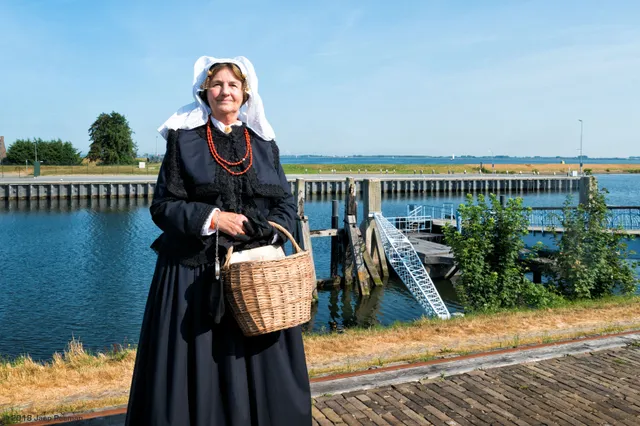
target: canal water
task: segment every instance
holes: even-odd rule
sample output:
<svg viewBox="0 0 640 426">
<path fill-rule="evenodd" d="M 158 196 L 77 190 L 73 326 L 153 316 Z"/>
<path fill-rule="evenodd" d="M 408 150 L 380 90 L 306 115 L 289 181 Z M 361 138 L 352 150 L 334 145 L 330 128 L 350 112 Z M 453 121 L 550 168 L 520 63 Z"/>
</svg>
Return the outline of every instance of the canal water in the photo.
<svg viewBox="0 0 640 426">
<path fill-rule="evenodd" d="M 459 156 L 443 157 L 415 156 L 367 156 L 363 155 L 353 156 L 331 156 L 309 155 L 282 155 L 280 161 L 284 164 L 362 164 L 414 164 L 418 165 L 443 164 L 461 164 L 478 165 L 482 164 L 486 167 L 492 164 L 558 164 L 562 163 L 571 164 L 576 164 L 580 161 L 578 157 L 514 157 L 494 156 L 479 157 Z M 584 160 L 590 164 L 638 164 L 638 156 L 628 158 L 590 158 Z"/>
<path fill-rule="evenodd" d="M 37 359 L 48 359 L 56 351 L 61 351 L 72 337 L 79 339 L 90 349 L 99 350 L 114 344 L 136 343 L 156 255 L 148 246 L 160 233 L 149 217 L 148 203 L 144 201 L 115 201 L 95 200 L 13 202 L 0 204 L 0 356 L 14 357 L 26 353 Z M 356 326 L 387 325 L 397 321 L 407 321 L 420 318 L 424 312 L 401 283 L 391 281 L 382 289 L 374 289 L 371 298 L 361 301 L 353 291 L 321 290 L 309 329 L 320 332 L 334 328 Z M 600 177 L 600 186 L 610 189 L 608 203 L 618 205 L 640 205 L 640 175 L 609 175 Z M 464 202 L 462 195 L 438 195 L 388 196 L 383 198 L 383 214 L 390 216 L 405 216 L 407 203 L 435 205 Z M 332 196 L 308 199 L 305 209 L 312 229 L 329 228 Z M 313 245 L 317 272 L 320 278 L 329 276 L 329 238 L 314 238 Z M 552 192 L 508 195 L 522 195 L 529 206 L 561 206 L 569 194 Z M 452 311 L 459 310 L 451 286 L 445 282 L 437 283 L 445 301 Z"/>
</svg>

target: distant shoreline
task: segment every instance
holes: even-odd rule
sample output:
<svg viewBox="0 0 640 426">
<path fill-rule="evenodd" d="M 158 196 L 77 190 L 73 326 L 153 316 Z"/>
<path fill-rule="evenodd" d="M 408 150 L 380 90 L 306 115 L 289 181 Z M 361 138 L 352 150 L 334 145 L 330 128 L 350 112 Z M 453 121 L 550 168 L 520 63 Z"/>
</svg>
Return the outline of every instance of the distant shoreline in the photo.
<svg viewBox="0 0 640 426">
<path fill-rule="evenodd" d="M 300 175 L 339 174 L 422 174 L 426 175 L 439 174 L 491 174 L 495 174 L 560 175 L 567 175 L 575 171 L 579 173 L 579 164 L 541 163 L 512 164 L 482 163 L 482 169 L 479 163 L 456 164 L 452 163 L 430 164 L 359 164 L 355 163 L 345 164 L 298 164 L 282 163 L 285 174 Z M 41 165 L 41 177 L 72 176 L 84 175 L 89 176 L 105 175 L 118 176 L 147 176 L 154 179 L 159 170 L 160 163 L 149 163 L 142 170 L 135 165 L 118 166 L 114 165 L 104 166 L 98 166 L 94 164 L 70 166 Z M 640 174 L 640 162 L 631 164 L 583 164 L 583 171 L 587 174 Z M 2 169 L 5 178 L 22 178 L 33 177 L 33 166 L 4 165 Z"/>
<path fill-rule="evenodd" d="M 455 156 L 442 157 L 424 156 L 312 156 L 281 155 L 282 164 L 484 164 L 558 164 L 567 163 L 578 164 L 581 160 L 577 157 L 515 157 L 499 156 L 491 157 Z M 583 164 L 640 164 L 640 157 L 631 156 L 626 158 L 582 158 Z"/>
<path fill-rule="evenodd" d="M 539 174 L 543 175 L 562 174 L 569 174 L 574 171 L 580 171 L 579 164 L 567 164 L 551 163 L 537 164 L 533 163 L 521 164 L 499 164 L 483 163 L 482 168 L 477 164 L 283 164 L 285 173 L 297 174 L 336 173 L 383 173 L 406 174 L 446 174 L 450 173 L 461 174 L 467 173 L 472 174 L 481 173 L 514 174 Z M 583 172 L 590 174 L 633 174 L 640 173 L 640 163 L 635 164 L 583 164 Z"/>
<path fill-rule="evenodd" d="M 384 158 L 419 158 L 442 159 L 448 160 L 453 157 L 460 159 L 477 160 L 491 160 L 492 158 L 496 160 L 506 160 L 510 159 L 523 160 L 564 160 L 579 161 L 579 156 L 568 157 L 562 156 L 508 156 L 504 155 L 486 156 L 461 155 L 443 156 L 415 155 L 352 155 L 325 155 L 303 154 L 296 155 L 294 154 L 281 154 L 281 157 L 286 158 L 294 157 L 295 158 Z M 602 161 L 606 160 L 627 161 L 640 160 L 640 156 L 614 157 L 593 157 L 583 156 L 583 161 Z"/>
</svg>

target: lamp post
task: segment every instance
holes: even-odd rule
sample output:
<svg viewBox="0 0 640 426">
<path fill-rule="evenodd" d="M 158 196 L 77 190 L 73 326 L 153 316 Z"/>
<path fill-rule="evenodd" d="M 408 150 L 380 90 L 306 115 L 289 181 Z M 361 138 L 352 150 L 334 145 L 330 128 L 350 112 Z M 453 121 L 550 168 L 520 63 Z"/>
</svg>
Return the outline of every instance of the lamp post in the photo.
<svg viewBox="0 0 640 426">
<path fill-rule="evenodd" d="M 491 149 L 489 149 L 489 152 L 491 156 L 492 162 L 492 173 L 496 174 L 495 173 L 495 165 L 493 153 Z"/>
<path fill-rule="evenodd" d="M 580 126 L 580 149 L 579 170 L 579 174 L 582 175 L 583 171 L 583 162 L 582 157 L 583 159 L 583 153 L 582 149 L 583 145 L 583 120 L 579 118 Z"/>
<path fill-rule="evenodd" d="M 35 162 L 37 162 L 38 161 L 37 156 L 37 140 L 34 140 L 34 144 L 35 156 Z"/>
</svg>

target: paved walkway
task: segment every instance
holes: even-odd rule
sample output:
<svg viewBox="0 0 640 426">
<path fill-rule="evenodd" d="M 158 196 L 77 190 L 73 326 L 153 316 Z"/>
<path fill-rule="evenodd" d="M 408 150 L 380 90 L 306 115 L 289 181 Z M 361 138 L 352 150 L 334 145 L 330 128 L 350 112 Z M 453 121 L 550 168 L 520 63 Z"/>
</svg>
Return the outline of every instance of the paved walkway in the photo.
<svg viewBox="0 0 640 426">
<path fill-rule="evenodd" d="M 479 370 L 449 377 L 382 387 L 332 396 L 321 396 L 314 399 L 314 425 L 543 425 L 640 425 L 640 345 L 633 344 L 622 348 L 485 370 Z"/>
</svg>

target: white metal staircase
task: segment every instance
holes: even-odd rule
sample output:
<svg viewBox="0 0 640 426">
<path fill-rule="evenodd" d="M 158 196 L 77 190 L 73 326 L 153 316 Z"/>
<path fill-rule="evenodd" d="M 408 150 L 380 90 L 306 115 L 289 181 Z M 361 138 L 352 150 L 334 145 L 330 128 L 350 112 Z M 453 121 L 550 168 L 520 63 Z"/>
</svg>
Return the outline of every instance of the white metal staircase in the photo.
<svg viewBox="0 0 640 426">
<path fill-rule="evenodd" d="M 430 316 L 436 315 L 442 319 L 450 319 L 450 314 L 414 248 L 406 236 L 401 232 L 386 218 L 380 213 L 374 213 L 374 218 L 382 236 L 382 241 L 386 256 L 394 269 L 409 290 L 418 302 Z"/>
</svg>

